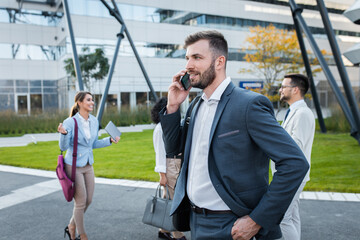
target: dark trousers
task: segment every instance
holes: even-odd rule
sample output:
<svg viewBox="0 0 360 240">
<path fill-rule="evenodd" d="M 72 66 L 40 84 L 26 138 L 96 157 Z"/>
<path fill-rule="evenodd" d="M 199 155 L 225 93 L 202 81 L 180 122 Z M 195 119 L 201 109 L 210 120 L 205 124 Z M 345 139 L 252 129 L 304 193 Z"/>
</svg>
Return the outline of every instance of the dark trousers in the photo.
<svg viewBox="0 0 360 240">
<path fill-rule="evenodd" d="M 232 240 L 231 232 L 234 222 L 239 218 L 235 214 L 231 213 L 219 214 L 213 214 L 209 213 L 205 214 L 199 214 L 191 211 L 190 217 L 191 239 L 194 240 L 207 240 L 211 239 L 222 240 Z"/>
</svg>

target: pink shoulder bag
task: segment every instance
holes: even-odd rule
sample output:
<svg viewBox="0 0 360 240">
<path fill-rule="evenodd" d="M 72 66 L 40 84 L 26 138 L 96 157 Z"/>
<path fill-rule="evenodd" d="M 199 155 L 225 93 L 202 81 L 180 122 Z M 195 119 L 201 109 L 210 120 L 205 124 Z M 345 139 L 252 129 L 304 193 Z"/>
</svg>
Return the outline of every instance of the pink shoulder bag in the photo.
<svg viewBox="0 0 360 240">
<path fill-rule="evenodd" d="M 71 202 L 74 196 L 75 190 L 75 185 L 76 163 L 77 155 L 78 133 L 78 127 L 77 122 L 75 118 L 73 118 L 75 122 L 74 142 L 73 147 L 73 154 L 72 169 L 71 178 L 68 177 L 65 170 L 64 165 L 64 159 L 61 150 L 61 154 L 58 157 L 58 164 L 56 169 L 56 173 L 63 191 L 65 198 L 68 202 Z"/>
</svg>

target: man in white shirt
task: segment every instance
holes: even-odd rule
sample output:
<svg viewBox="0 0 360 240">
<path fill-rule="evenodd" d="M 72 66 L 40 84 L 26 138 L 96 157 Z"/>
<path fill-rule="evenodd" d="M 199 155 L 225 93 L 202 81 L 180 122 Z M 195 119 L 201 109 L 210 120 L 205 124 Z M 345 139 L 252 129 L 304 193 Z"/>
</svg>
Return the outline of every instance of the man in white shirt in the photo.
<svg viewBox="0 0 360 240">
<path fill-rule="evenodd" d="M 202 99 L 189 107 L 191 112 L 183 155 L 184 159 L 176 185 L 171 214 L 178 216 L 183 213 L 190 212 L 189 218 L 179 218 L 180 226 L 186 226 L 185 222 L 190 222 L 192 240 L 225 239 L 252 239 L 255 235 L 257 239 L 277 239 L 281 237 L 280 222 L 309 167 L 305 157 L 297 145 L 276 120 L 270 101 L 262 95 L 236 87 L 226 75 L 226 64 L 228 53 L 227 43 L 223 35 L 216 31 L 203 31 L 189 35 L 185 41 L 187 67 L 175 75 L 168 91 L 168 105 L 160 112 L 161 124 L 163 129 L 166 152 L 169 157 L 179 155 L 184 128 L 180 125 L 180 105 L 186 98 L 191 88 L 185 90 L 180 83 L 180 77 L 187 72 L 190 76 L 191 87 L 203 89 Z M 279 174 L 275 174 L 272 182 L 268 186 L 269 157 L 275 161 Z"/>
<path fill-rule="evenodd" d="M 167 158 L 163 139 L 163 134 L 161 126 L 159 114 L 160 110 L 166 106 L 167 102 L 167 98 L 161 97 L 151 110 L 151 119 L 156 125 L 154 129 L 153 136 L 153 142 L 155 153 L 156 163 L 155 168 L 155 172 L 158 172 L 160 176 L 160 185 L 164 187 L 168 187 L 170 199 L 173 199 L 175 186 L 181 165 L 181 158 L 177 157 L 173 158 Z M 186 240 L 186 238 L 182 232 L 176 231 L 171 233 L 166 229 L 159 229 L 158 238 L 172 240 Z M 166 197 L 166 191 L 164 191 L 164 197 Z"/>
<path fill-rule="evenodd" d="M 310 166 L 311 158 L 311 153 L 315 130 L 315 119 L 314 115 L 303 99 L 309 88 L 309 81 L 307 77 L 301 74 L 289 74 L 285 76 L 279 91 L 281 101 L 288 103 L 290 106 L 282 123 L 283 127 L 294 140 L 303 152 Z M 295 195 L 280 225 L 284 240 L 301 240 L 301 226 L 299 209 L 300 199 L 299 201 L 300 194 L 305 186 L 306 182 L 310 180 L 310 170 L 309 170 Z M 274 163 L 272 161 L 272 169 L 273 173 L 276 172 Z"/>
</svg>

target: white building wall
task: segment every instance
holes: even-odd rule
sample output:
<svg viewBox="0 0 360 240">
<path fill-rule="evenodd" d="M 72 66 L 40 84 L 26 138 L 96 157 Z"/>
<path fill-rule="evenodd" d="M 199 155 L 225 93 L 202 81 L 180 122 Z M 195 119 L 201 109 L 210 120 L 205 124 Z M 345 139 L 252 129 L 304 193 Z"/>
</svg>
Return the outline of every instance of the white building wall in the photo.
<svg viewBox="0 0 360 240">
<path fill-rule="evenodd" d="M 118 0 L 117 2 L 138 5 L 224 16 L 281 23 L 292 24 L 291 12 L 289 7 L 249 1 L 229 0 L 185 0 L 181 1 L 159 0 Z M 58 27 L 53 27 L 24 24 L 0 23 L 0 44 L 23 44 L 57 46 L 65 40 L 68 33 L 68 28 L 64 17 Z M 65 78 L 66 74 L 63 68 L 63 60 L 72 56 L 69 54 L 57 61 L 26 60 L 0 59 L 0 80 L 57 80 Z M 173 24 L 145 22 L 125 20 L 126 24 L 134 42 L 177 44 L 182 45 L 186 36 L 197 31 L 210 29 L 196 26 L 178 25 Z M 109 94 L 117 94 L 121 92 L 142 92 L 150 91 L 134 56 L 118 57 Z M 75 38 L 112 40 L 116 41 L 116 35 L 120 30 L 120 24 L 113 18 L 95 17 L 71 15 Z M 179 59 L 141 57 L 155 91 L 166 92 L 171 81 L 172 76 L 185 67 L 185 60 Z M 247 46 L 246 39 L 249 33 L 245 28 L 244 31 L 219 29 L 225 36 L 229 44 L 229 48 L 243 48 Z M 235 61 L 229 61 L 227 68 L 227 74 L 232 77 L 237 86 L 239 80 L 257 80 L 260 78 L 253 74 L 240 74 L 239 69 L 248 67 L 248 63 Z M 352 23 L 342 15 L 336 14 L 330 14 L 330 18 L 335 29 L 342 30 L 360 32 L 360 26 Z M 320 15 L 317 11 L 305 10 L 303 15 L 309 26 L 322 27 Z M 357 42 L 360 42 L 360 38 L 352 37 L 337 37 L 341 53 Z M 359 87 L 359 67 L 347 67 L 348 73 L 352 86 Z M 318 35 L 315 38 L 320 48 L 330 52 L 330 47 L 326 37 Z M 4 0 L 0 3 L 0 7 L 11 7 L 15 8 L 19 5 L 12 0 Z M 342 86 L 336 67 L 329 66 L 339 86 Z M 105 80 L 96 84 L 95 93 L 99 94 L 103 92 Z M 326 79 L 322 72 L 315 77 L 316 82 Z M 343 4 L 351 5 L 350 0 L 344 0 Z M 328 4 L 336 4 L 336 0 L 330 0 Z M 112 60 L 112 56 L 108 54 L 110 64 Z M 305 39 L 307 49 L 311 48 Z M 135 101 L 132 93 L 131 102 Z M 41 8 L 34 5 L 30 5 L 34 8 Z"/>
</svg>

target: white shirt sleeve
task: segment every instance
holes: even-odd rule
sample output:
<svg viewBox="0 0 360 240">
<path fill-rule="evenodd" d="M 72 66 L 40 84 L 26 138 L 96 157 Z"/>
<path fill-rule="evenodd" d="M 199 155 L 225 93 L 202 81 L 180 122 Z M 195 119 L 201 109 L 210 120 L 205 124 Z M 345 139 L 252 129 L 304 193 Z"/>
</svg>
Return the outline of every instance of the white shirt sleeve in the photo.
<svg viewBox="0 0 360 240">
<path fill-rule="evenodd" d="M 155 127 L 153 134 L 153 142 L 154 146 L 155 154 L 156 161 L 155 172 L 159 172 L 166 173 L 166 154 L 165 147 L 163 139 L 163 135 L 162 128 L 160 123 L 158 123 Z"/>
</svg>

